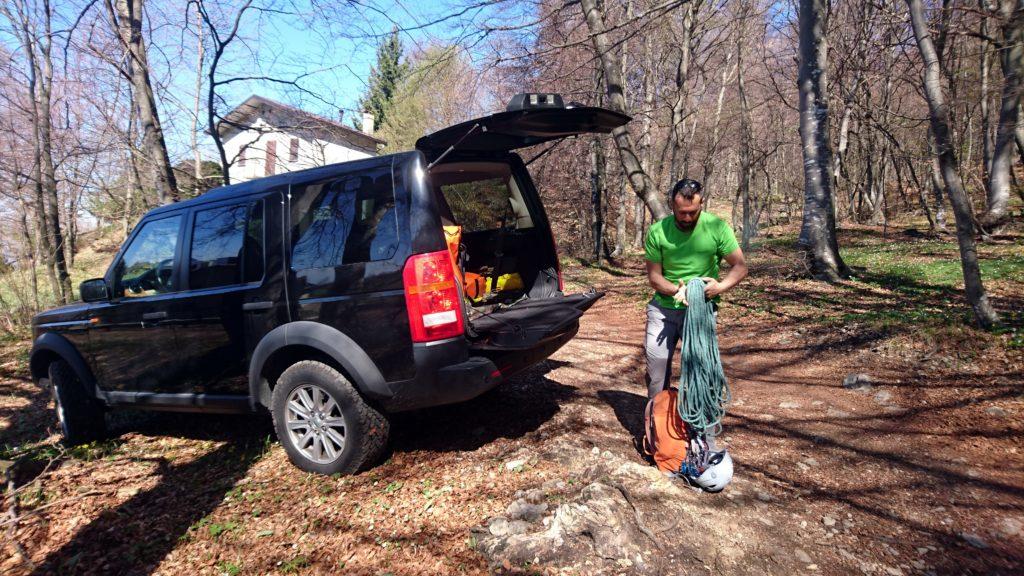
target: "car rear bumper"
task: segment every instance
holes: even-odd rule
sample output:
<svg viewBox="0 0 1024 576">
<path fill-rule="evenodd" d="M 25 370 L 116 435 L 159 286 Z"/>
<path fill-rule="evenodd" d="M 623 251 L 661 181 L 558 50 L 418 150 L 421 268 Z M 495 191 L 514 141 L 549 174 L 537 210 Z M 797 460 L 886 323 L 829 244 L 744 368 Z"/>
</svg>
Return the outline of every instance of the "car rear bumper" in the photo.
<svg viewBox="0 0 1024 576">
<path fill-rule="evenodd" d="M 387 383 L 393 393 L 391 397 L 382 401 L 383 408 L 390 413 L 461 402 L 476 397 L 496 386 L 503 379 L 494 362 L 484 356 L 468 356 L 468 347 L 463 337 L 448 341 L 414 346 L 414 357 L 417 369 L 416 376 L 412 379 Z"/>
<path fill-rule="evenodd" d="M 464 337 L 426 344 L 415 344 L 413 352 L 417 375 L 412 379 L 387 383 L 392 395 L 379 401 L 387 412 L 397 412 L 466 401 L 480 395 L 496 386 L 504 379 L 546 359 L 576 335 L 579 329 L 579 317 L 604 293 L 592 293 L 549 299 L 513 308 L 499 319 L 497 314 L 489 314 L 495 320 L 492 332 L 471 343 Z"/>
</svg>

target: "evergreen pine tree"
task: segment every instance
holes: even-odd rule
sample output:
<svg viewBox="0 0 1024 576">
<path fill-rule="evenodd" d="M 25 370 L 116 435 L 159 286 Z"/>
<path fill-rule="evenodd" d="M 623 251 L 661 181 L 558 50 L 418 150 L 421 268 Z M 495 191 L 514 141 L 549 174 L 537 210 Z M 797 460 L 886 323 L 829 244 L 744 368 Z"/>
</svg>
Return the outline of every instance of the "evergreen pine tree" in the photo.
<svg viewBox="0 0 1024 576">
<path fill-rule="evenodd" d="M 397 26 L 387 38 L 377 47 L 377 63 L 371 70 L 368 88 L 359 101 L 360 110 L 373 114 L 376 127 L 382 126 L 386 118 L 399 84 L 408 71 L 408 65 L 402 62 L 403 47 L 399 38 Z M 361 118 L 355 118 L 356 127 L 361 129 Z"/>
</svg>

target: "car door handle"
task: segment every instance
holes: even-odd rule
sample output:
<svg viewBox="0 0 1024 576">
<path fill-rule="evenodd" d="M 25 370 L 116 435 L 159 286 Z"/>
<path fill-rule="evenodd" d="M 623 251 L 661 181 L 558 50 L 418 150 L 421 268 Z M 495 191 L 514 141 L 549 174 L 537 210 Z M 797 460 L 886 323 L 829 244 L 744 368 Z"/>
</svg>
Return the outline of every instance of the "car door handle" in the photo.
<svg viewBox="0 0 1024 576">
<path fill-rule="evenodd" d="M 243 311 L 256 311 L 267 310 L 272 308 L 274 304 L 270 301 L 261 301 L 257 302 L 252 302 L 244 303 L 242 307 Z"/>
<path fill-rule="evenodd" d="M 166 311 L 162 311 L 158 312 L 144 313 L 142 316 L 143 321 L 153 321 L 167 319 L 168 315 Z"/>
</svg>

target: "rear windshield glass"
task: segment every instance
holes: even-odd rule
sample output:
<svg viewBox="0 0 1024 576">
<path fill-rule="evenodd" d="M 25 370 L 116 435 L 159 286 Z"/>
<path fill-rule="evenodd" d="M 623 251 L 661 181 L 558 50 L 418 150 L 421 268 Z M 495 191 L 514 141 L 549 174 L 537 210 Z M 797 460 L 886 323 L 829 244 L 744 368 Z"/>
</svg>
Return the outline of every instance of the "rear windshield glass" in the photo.
<svg viewBox="0 0 1024 576">
<path fill-rule="evenodd" d="M 438 196 L 442 199 L 442 217 L 446 224 L 456 224 L 462 226 L 464 233 L 504 228 L 527 229 L 534 225 L 521 191 L 507 164 L 475 162 L 446 164 L 431 169 L 431 181 Z"/>
</svg>

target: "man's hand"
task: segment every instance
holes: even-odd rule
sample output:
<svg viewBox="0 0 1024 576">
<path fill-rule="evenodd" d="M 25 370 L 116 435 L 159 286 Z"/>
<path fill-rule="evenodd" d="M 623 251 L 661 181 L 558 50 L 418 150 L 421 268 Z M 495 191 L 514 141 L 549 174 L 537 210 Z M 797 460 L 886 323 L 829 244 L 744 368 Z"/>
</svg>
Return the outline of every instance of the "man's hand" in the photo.
<svg viewBox="0 0 1024 576">
<path fill-rule="evenodd" d="M 726 289 L 717 279 L 709 277 L 702 277 L 701 280 L 705 282 L 705 287 L 704 291 L 705 297 L 709 300 L 724 292 Z"/>
<path fill-rule="evenodd" d="M 706 283 L 704 292 L 707 299 L 713 298 L 729 290 L 737 284 L 747 275 L 748 271 L 744 256 L 741 249 L 739 247 L 731 253 L 725 256 L 725 260 L 730 266 L 729 271 L 724 278 L 720 281 L 714 278 L 706 277 L 700 278 Z"/>
<path fill-rule="evenodd" d="M 684 306 L 688 306 L 688 302 L 686 296 L 687 287 L 685 282 L 679 279 L 678 284 L 677 292 L 672 296 L 676 303 L 680 303 L 684 305 Z"/>
</svg>

